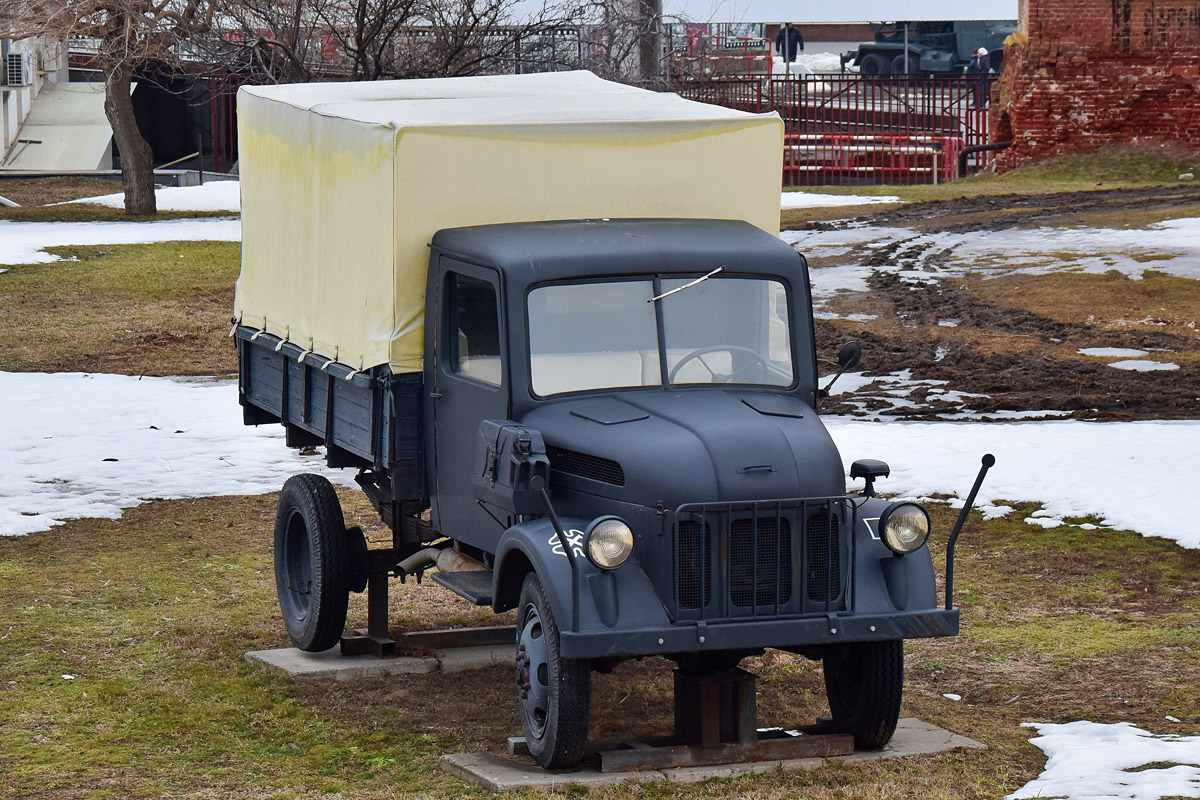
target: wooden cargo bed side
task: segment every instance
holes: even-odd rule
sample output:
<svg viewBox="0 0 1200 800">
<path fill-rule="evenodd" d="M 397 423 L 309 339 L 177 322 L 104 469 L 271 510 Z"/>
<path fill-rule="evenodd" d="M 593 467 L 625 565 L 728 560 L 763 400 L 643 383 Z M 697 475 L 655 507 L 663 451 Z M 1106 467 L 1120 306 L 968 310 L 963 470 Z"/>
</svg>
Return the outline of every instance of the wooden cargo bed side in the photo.
<svg viewBox="0 0 1200 800">
<path fill-rule="evenodd" d="M 419 373 L 392 375 L 386 365 L 359 372 L 252 328 L 240 325 L 236 332 L 240 368 L 239 393 L 245 425 L 283 424 L 289 447 L 325 446 L 328 466 L 375 470 L 387 474 L 396 497 L 415 498 L 424 497 L 424 475 L 420 426 L 422 378 Z"/>
</svg>

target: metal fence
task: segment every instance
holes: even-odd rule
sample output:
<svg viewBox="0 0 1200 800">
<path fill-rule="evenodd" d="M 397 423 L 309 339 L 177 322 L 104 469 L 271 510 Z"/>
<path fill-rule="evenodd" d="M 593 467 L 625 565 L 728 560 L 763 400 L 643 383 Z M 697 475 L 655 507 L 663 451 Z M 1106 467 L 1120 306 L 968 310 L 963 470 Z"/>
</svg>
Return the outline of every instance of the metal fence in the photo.
<svg viewBox="0 0 1200 800">
<path fill-rule="evenodd" d="M 989 142 L 987 101 L 994 77 L 982 82 L 973 77 L 865 77 L 848 74 L 811 74 L 807 75 L 723 76 L 700 81 L 687 80 L 677 83 L 672 90 L 691 99 L 752 112 L 778 112 L 786 124 L 783 185 L 826 185 L 938 183 L 957 177 L 958 155 L 963 147 Z M 972 167 L 986 166 L 987 152 L 973 155 Z"/>
</svg>

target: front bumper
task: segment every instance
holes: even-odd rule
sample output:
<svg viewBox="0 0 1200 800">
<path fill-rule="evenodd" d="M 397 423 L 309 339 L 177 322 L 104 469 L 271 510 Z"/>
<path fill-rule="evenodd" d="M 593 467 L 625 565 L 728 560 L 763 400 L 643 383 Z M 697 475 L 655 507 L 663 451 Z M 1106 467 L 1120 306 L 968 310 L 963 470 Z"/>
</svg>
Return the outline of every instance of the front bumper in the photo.
<svg viewBox="0 0 1200 800">
<path fill-rule="evenodd" d="M 564 631 L 560 632 L 560 655 L 565 658 L 582 659 L 621 656 L 642 656 L 770 647 L 781 648 L 844 643 L 949 636 L 957 635 L 959 628 L 959 609 L 951 608 L 869 615 L 837 614 L 769 619 L 740 619 L 717 622 L 699 622 L 630 630 Z"/>
</svg>

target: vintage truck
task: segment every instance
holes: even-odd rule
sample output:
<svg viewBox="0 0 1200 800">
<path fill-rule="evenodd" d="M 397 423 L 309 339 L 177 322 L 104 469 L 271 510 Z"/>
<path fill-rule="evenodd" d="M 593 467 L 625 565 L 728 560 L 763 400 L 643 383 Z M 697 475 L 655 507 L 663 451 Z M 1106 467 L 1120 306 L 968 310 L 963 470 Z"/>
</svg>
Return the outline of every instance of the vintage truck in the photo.
<svg viewBox="0 0 1200 800">
<path fill-rule="evenodd" d="M 1005 39 L 1017 30 L 1017 22 L 1013 20 L 978 21 L 900 22 L 872 24 L 874 41 L 861 43 L 855 50 L 842 54 L 841 61 L 843 69 L 848 65 L 857 67 L 861 75 L 873 77 L 887 76 L 960 75 L 978 48 L 986 48 L 989 52 L 992 69 L 999 74 L 1003 67 L 1003 46 Z"/>
<path fill-rule="evenodd" d="M 777 237 L 782 125 L 776 115 L 750 115 L 608 83 L 586 73 L 466 79 L 242 88 L 239 99 L 244 242 L 233 329 L 240 362 L 240 398 L 246 424 L 284 424 L 288 446 L 323 446 L 329 466 L 357 469 L 357 482 L 393 532 L 390 548 L 369 548 L 359 528 L 348 528 L 328 480 L 313 473 L 290 478 L 280 494 L 274 535 L 276 582 L 285 627 L 300 649 L 393 652 L 387 621 L 387 581 L 438 566 L 431 578 L 470 601 L 500 612 L 516 608 L 516 685 L 527 748 L 543 767 L 577 764 L 588 736 L 591 673 L 630 658 L 665 656 L 688 670 L 728 669 L 750 654 L 777 647 L 823 661 L 833 720 L 863 748 L 883 747 L 895 729 L 902 695 L 904 639 L 957 634 L 960 612 L 938 602 L 925 509 L 873 497 L 872 482 L 889 473 L 883 462 L 856 461 L 849 474 L 866 480 L 864 493 L 849 494 L 842 459 L 816 412 L 820 396 L 806 260 Z M 369 623 L 364 633 L 345 635 L 348 595 L 368 589 Z M 862 352 L 852 343 L 839 356 L 844 371 Z"/>
</svg>

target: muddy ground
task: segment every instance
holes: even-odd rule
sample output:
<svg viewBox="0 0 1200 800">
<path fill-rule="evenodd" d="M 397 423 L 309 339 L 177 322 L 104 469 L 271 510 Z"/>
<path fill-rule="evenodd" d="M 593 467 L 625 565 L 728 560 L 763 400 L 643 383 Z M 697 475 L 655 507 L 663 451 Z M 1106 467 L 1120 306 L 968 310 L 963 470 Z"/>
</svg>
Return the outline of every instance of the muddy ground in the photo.
<svg viewBox="0 0 1200 800">
<path fill-rule="evenodd" d="M 978 396 L 947 402 L 932 385 L 914 387 L 901 408 L 894 405 L 895 385 L 882 382 L 829 398 L 823 410 L 836 413 L 880 413 L 912 418 L 934 418 L 944 414 L 1012 416 L 1014 412 L 1055 412 L 1048 415 L 1110 420 L 1194 418 L 1200 416 L 1200 282 L 1185 279 L 1133 280 L 1114 274 L 1105 276 L 1069 274 L 997 279 L 932 278 L 917 287 L 890 271 L 875 271 L 868 280 L 870 291 L 839 296 L 836 306 L 841 318 L 816 320 L 818 354 L 829 359 L 847 339 L 858 339 L 866 352 L 860 368 L 872 377 L 909 369 L 914 380 L 946 381 L 945 387 Z M 1200 186 L 1187 186 L 1037 195 L 988 196 L 910 205 L 854 217 L 854 224 L 905 228 L 928 234 L 1084 225 L 1103 227 L 1200 214 Z M 935 273 L 944 251 L 902 240 L 858 254 L 856 264 Z M 1177 371 L 1133 372 L 1110 368 L 1105 361 L 1079 356 L 1078 350 L 1097 346 L 1167 352 Z M 822 221 L 793 226 L 801 230 L 835 230 L 846 221 Z M 870 320 L 849 321 L 850 315 L 873 316 Z M 834 372 L 833 364 L 822 364 L 821 374 Z M 814 258 L 813 269 L 828 266 Z"/>
</svg>

